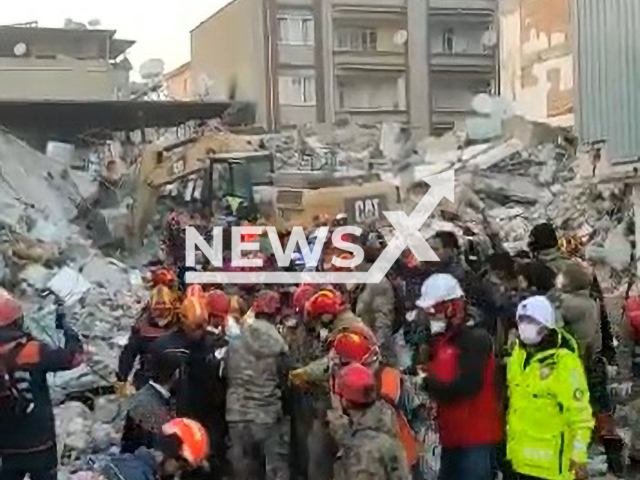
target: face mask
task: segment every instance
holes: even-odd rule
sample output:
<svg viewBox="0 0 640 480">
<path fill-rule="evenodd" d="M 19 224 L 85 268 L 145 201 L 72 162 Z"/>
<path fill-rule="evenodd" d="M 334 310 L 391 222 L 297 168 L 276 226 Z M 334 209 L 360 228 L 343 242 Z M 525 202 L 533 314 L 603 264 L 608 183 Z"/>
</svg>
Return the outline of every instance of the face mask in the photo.
<svg viewBox="0 0 640 480">
<path fill-rule="evenodd" d="M 327 338 L 329 333 L 328 329 L 324 328 L 321 328 L 319 331 L 319 335 L 321 340 L 323 341 Z"/>
<path fill-rule="evenodd" d="M 430 323 L 431 330 L 432 334 L 437 334 L 442 333 L 446 330 L 447 324 L 447 322 L 443 320 L 432 320 Z"/>
<path fill-rule="evenodd" d="M 532 323 L 524 322 L 518 324 L 518 328 L 520 339 L 527 345 L 535 345 L 539 344 L 542 339 L 544 335 L 544 330 L 540 328 L 540 326 Z"/>
</svg>

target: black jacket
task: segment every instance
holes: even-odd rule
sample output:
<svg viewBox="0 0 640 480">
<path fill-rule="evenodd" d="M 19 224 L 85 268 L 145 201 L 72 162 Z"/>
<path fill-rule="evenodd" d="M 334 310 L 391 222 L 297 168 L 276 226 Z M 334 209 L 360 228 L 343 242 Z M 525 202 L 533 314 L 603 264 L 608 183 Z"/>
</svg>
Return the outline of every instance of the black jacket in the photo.
<svg viewBox="0 0 640 480">
<path fill-rule="evenodd" d="M 18 415 L 0 415 L 0 456 L 43 451 L 54 447 L 56 442 L 55 423 L 52 404 L 47 381 L 47 373 L 70 370 L 79 366 L 82 360 L 82 343 L 76 332 L 65 324 L 63 329 L 65 341 L 65 348 L 57 348 L 39 341 L 18 329 L 10 327 L 0 328 L 0 347 L 9 347 L 13 344 L 20 344 L 20 352 L 11 371 L 22 379 L 28 379 L 28 387 L 23 394 L 29 397 L 33 405 L 26 413 Z"/>
</svg>

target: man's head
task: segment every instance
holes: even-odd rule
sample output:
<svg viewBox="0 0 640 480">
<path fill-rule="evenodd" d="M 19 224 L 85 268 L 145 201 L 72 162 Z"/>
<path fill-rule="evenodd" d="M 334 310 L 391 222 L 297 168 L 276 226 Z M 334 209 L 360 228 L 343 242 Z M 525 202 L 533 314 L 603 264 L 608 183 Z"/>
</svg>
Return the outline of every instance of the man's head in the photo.
<svg viewBox="0 0 640 480">
<path fill-rule="evenodd" d="M 371 406 L 377 399 L 378 395 L 375 377 L 372 370 L 358 363 L 352 363 L 341 370 L 338 374 L 334 388 L 334 393 L 339 397 L 341 405 L 346 412 L 353 410 L 362 410 Z"/>
<path fill-rule="evenodd" d="M 187 297 L 184 301 L 181 308 L 181 322 L 182 328 L 190 337 L 199 338 L 204 334 L 208 325 L 208 314 L 205 302 L 204 297 Z"/>
<path fill-rule="evenodd" d="M 535 226 L 530 233 L 528 246 L 531 251 L 535 253 L 545 250 L 558 248 L 558 239 L 556 231 L 552 224 L 548 223 L 543 223 Z"/>
<path fill-rule="evenodd" d="M 457 258 L 460 248 L 458 240 L 456 236 L 453 232 L 445 231 L 437 231 L 430 240 L 429 244 L 442 263 L 447 263 Z"/>
<path fill-rule="evenodd" d="M 577 262 L 569 262 L 557 276 L 555 282 L 555 286 L 559 291 L 567 293 L 575 292 L 587 290 L 591 287 L 592 279 L 587 270 L 582 265 Z"/>
<path fill-rule="evenodd" d="M 258 293 L 251 308 L 257 319 L 265 319 L 275 323 L 281 309 L 281 298 L 278 292 L 268 290 L 264 290 Z"/>
<path fill-rule="evenodd" d="M 173 478 L 180 473 L 188 471 L 205 466 L 209 453 L 209 437 L 207 431 L 196 421 L 186 418 L 177 418 L 165 424 L 162 428 L 157 448 L 161 455 L 159 462 L 160 478 Z"/>
<path fill-rule="evenodd" d="M 518 307 L 516 317 L 520 339 L 525 345 L 534 346 L 539 344 L 548 332 L 557 328 L 555 311 L 549 300 L 543 296 L 535 296 L 527 299 L 520 303 Z"/>
<path fill-rule="evenodd" d="M 433 274 L 423 284 L 421 291 L 421 297 L 416 302 L 416 306 L 424 310 L 429 316 L 431 327 L 433 333 L 439 333 L 451 326 L 464 324 L 466 315 L 466 302 L 464 297 L 464 293 L 459 283 L 452 275 L 446 274 Z"/>
<path fill-rule="evenodd" d="M 222 290 L 213 290 L 206 293 L 205 295 L 208 317 L 209 315 L 209 325 L 214 328 L 219 329 L 224 329 L 230 310 L 230 299 Z"/>
<path fill-rule="evenodd" d="M 152 290 L 149 303 L 150 311 L 150 315 L 153 322 L 159 326 L 164 327 L 173 322 L 175 310 L 175 298 L 170 289 L 166 286 L 161 284 L 157 286 Z"/>
<path fill-rule="evenodd" d="M 532 290 L 540 294 L 545 295 L 555 287 L 556 277 L 555 271 L 540 261 L 536 261 L 524 264 L 523 264 L 519 270 L 520 283 L 523 290 Z"/>
<path fill-rule="evenodd" d="M 364 365 L 368 368 L 377 368 L 380 358 L 380 354 L 376 339 L 371 332 L 367 332 L 355 330 L 341 332 L 334 337 L 331 347 L 330 357 L 344 367 L 353 363 L 357 363 Z"/>
<path fill-rule="evenodd" d="M 338 314 L 346 310 L 348 306 L 340 293 L 334 290 L 324 289 L 314 295 L 305 305 L 305 318 L 314 324 L 318 329 L 329 328 L 334 321 Z"/>
</svg>

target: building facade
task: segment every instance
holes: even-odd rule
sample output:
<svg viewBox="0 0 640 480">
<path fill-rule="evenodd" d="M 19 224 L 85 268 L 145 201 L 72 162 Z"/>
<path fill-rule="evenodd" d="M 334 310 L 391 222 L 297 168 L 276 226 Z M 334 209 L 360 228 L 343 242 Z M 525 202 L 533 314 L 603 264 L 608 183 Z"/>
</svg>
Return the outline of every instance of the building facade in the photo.
<svg viewBox="0 0 640 480">
<path fill-rule="evenodd" d="M 0 100 L 116 100 L 129 98 L 129 75 L 131 65 L 124 55 L 135 42 L 114 38 L 115 30 L 87 30 L 8 26 L 0 28 Z"/>
<path fill-rule="evenodd" d="M 450 129 L 471 113 L 471 101 L 477 93 L 497 91 L 497 43 L 496 26 L 497 0 L 324 0 L 236 0 L 192 31 L 192 68 L 194 85 L 206 86 L 213 97 L 223 97 L 231 91 L 239 100 L 252 100 L 257 103 L 259 120 L 268 128 L 314 122 L 329 123 L 346 118 L 359 123 L 375 123 L 392 120 L 410 122 L 435 131 Z M 214 40 L 204 35 L 206 31 L 226 32 L 225 37 Z"/>
<path fill-rule="evenodd" d="M 501 42 L 500 75 L 502 95 L 512 101 L 515 112 L 529 119 L 564 126 L 571 126 L 575 123 L 574 106 L 574 66 L 573 45 L 572 0 L 502 0 L 500 7 L 500 31 Z"/>
<path fill-rule="evenodd" d="M 192 90 L 192 83 L 190 62 L 187 62 L 168 73 L 164 75 L 163 80 L 164 94 L 171 100 L 180 100 L 184 101 L 193 99 Z"/>
</svg>

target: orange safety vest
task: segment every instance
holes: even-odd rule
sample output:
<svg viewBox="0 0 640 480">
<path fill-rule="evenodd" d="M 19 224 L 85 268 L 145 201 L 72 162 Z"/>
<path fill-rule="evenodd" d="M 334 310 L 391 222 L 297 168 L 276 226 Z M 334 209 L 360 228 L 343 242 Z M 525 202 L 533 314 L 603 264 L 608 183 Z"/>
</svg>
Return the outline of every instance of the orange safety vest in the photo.
<svg viewBox="0 0 640 480">
<path fill-rule="evenodd" d="M 409 466 L 413 466 L 417 463 L 419 454 L 422 447 L 415 434 L 411 428 L 404 414 L 400 409 L 399 403 L 402 386 L 402 375 L 399 371 L 390 367 L 383 367 L 379 372 L 379 379 L 380 397 L 394 408 L 396 420 L 396 428 L 399 440 L 402 444 L 404 448 Z"/>
</svg>

